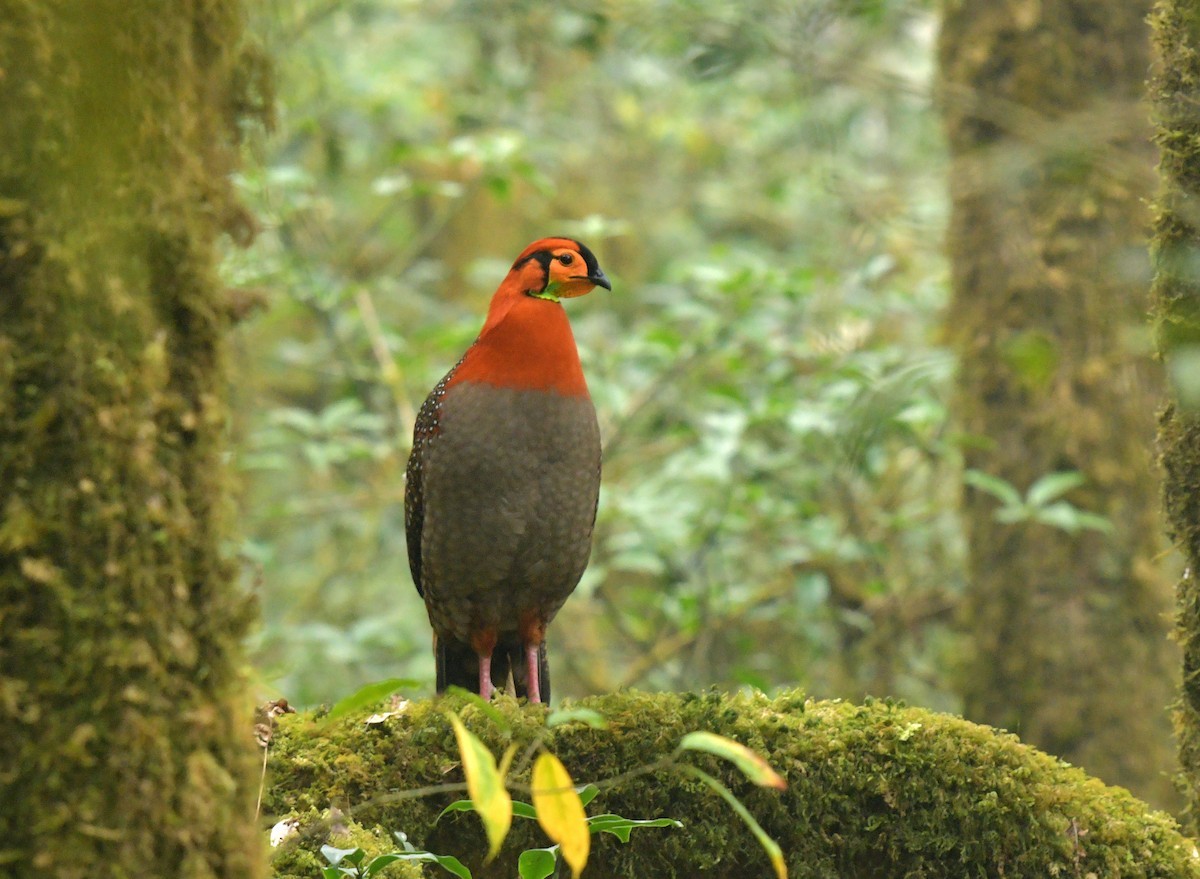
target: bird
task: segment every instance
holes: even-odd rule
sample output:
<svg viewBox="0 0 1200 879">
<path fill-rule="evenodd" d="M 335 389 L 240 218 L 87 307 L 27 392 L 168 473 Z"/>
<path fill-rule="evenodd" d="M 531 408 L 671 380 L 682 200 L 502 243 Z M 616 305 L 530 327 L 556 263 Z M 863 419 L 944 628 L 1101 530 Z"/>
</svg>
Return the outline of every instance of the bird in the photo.
<svg viewBox="0 0 1200 879">
<path fill-rule="evenodd" d="M 412 449 L 406 468 L 405 519 L 409 567 L 433 629 L 437 693 L 456 685 L 489 699 L 499 684 L 534 703 L 550 701 L 550 682 L 545 636 L 549 624 L 578 584 L 590 555 L 601 477 L 601 442 L 597 417 L 562 300 L 586 295 L 596 288 L 613 289 L 591 249 L 570 237 L 547 237 L 531 243 L 519 254 L 491 299 L 484 325 L 472 345 L 426 397 L 415 419 Z"/>
</svg>

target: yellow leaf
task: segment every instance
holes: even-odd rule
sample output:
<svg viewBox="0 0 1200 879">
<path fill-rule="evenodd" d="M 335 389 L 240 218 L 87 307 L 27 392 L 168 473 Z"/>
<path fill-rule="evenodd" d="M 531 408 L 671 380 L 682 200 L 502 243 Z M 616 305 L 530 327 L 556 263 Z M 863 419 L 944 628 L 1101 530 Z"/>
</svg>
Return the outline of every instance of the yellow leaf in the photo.
<svg viewBox="0 0 1200 879">
<path fill-rule="evenodd" d="M 450 713 L 449 718 L 456 736 L 467 784 L 469 796 L 483 824 L 489 843 L 488 862 L 497 855 L 510 827 L 512 819 L 512 799 L 505 786 L 503 775 L 498 770 L 494 756 L 482 742 L 466 728 L 456 714 Z"/>
<path fill-rule="evenodd" d="M 531 781 L 532 796 L 538 822 L 551 840 L 559 844 L 561 854 L 572 871 L 574 877 L 578 877 L 586 865 L 590 848 L 590 837 L 583 805 L 567 771 L 559 759 L 550 753 L 542 753 L 534 764 Z"/>
</svg>

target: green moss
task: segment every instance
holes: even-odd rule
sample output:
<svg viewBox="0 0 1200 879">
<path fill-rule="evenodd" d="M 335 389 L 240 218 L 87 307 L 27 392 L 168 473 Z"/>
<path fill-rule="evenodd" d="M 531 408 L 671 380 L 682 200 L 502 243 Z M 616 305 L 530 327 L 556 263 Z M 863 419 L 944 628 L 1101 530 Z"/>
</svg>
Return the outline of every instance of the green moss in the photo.
<svg viewBox="0 0 1200 879">
<path fill-rule="evenodd" d="M 364 863 L 369 863 L 375 856 L 400 850 L 400 846 L 393 835 L 380 827 L 365 828 L 356 821 L 336 817 L 327 812 L 322 815 L 311 813 L 300 818 L 302 826 L 322 825 L 331 828 L 327 833 L 325 843 L 341 849 L 361 848 L 366 856 Z M 328 866 L 328 861 L 317 851 L 303 845 L 285 844 L 277 849 L 272 860 L 272 866 L 277 876 L 300 876 L 315 879 L 321 875 L 321 868 Z M 420 879 L 424 874 L 418 864 L 399 862 L 387 867 L 386 879 Z"/>
<path fill-rule="evenodd" d="M 308 714 L 281 718 L 272 752 L 265 808 L 272 817 L 299 816 L 304 827 L 275 857 L 278 879 L 311 879 L 311 853 L 326 841 L 330 823 L 317 819 L 334 805 L 373 834 L 404 831 L 415 844 L 463 859 L 478 876 L 511 877 L 521 849 L 549 844 L 533 822 L 517 820 L 499 861 L 485 869 L 479 859 L 486 848 L 476 815 L 459 814 L 435 823 L 439 811 L 462 793 L 409 797 L 404 792 L 462 779 L 446 710 L 454 710 L 497 753 L 512 741 L 523 747 L 539 739 L 563 760 L 576 782 L 599 782 L 603 788 L 588 813 L 613 812 L 632 818 L 669 816 L 683 822 L 684 828 L 636 830 L 627 846 L 608 836 L 595 840 L 587 877 L 668 877 L 770 875 L 766 858 L 748 831 L 717 797 L 693 778 L 668 769 L 645 775 L 626 774 L 669 754 L 687 731 L 704 729 L 734 738 L 763 753 L 789 781 L 785 792 L 756 789 L 717 758 L 694 755 L 686 759 L 721 777 L 783 848 L 792 877 L 910 876 L 915 877 L 1025 876 L 1200 877 L 1200 862 L 1169 816 L 1152 811 L 1129 794 L 1020 743 L 1015 737 L 953 717 L 876 701 L 862 705 L 807 701 L 797 692 L 776 697 L 623 693 L 580 701 L 605 715 L 611 727 L 601 732 L 578 724 L 545 730 L 544 710 L 501 698 L 497 706 L 513 728 L 504 734 L 473 706 L 456 699 L 414 702 L 383 724 L 366 725 L 363 714 L 324 725 Z M 352 778 L 341 771 L 345 754 L 358 756 Z"/>
</svg>

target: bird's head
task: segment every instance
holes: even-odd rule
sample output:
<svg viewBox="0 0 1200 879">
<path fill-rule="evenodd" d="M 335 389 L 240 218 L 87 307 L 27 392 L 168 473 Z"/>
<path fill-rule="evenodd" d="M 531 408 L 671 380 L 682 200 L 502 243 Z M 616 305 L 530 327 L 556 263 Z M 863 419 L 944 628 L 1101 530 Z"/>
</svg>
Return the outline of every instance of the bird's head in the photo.
<svg viewBox="0 0 1200 879">
<path fill-rule="evenodd" d="M 581 243 L 570 238 L 552 237 L 538 240 L 527 247 L 512 265 L 511 273 L 519 275 L 524 292 L 528 295 L 553 301 L 585 295 L 597 285 L 611 290 L 611 285 L 590 249 Z"/>
</svg>

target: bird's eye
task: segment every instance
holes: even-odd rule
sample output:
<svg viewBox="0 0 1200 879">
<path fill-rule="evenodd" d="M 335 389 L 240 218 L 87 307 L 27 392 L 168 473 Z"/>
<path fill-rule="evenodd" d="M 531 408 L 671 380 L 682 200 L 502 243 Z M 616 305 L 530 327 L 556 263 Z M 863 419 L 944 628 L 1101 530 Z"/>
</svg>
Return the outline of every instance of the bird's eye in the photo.
<svg viewBox="0 0 1200 879">
<path fill-rule="evenodd" d="M 563 266 L 570 265 L 573 261 L 573 255 L 569 253 L 563 253 L 558 258 Z"/>
</svg>

